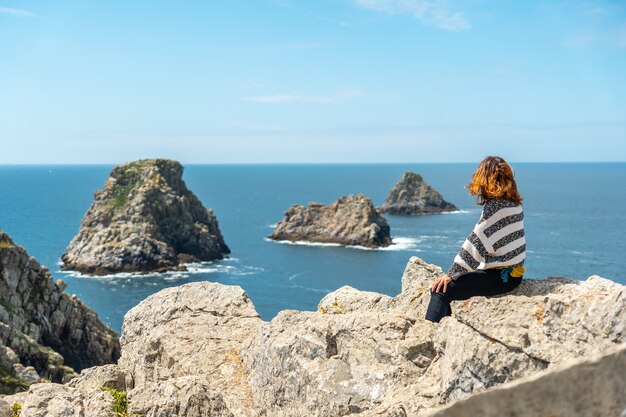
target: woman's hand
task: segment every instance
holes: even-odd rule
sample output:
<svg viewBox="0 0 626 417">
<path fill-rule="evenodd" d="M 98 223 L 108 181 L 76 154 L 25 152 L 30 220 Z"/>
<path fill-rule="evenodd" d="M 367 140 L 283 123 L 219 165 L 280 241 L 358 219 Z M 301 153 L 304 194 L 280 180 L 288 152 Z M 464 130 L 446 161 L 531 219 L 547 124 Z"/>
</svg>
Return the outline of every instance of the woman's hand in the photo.
<svg viewBox="0 0 626 417">
<path fill-rule="evenodd" d="M 436 292 L 440 292 L 441 288 L 442 289 L 444 290 L 442 292 L 446 293 L 448 284 L 452 281 L 452 278 L 447 275 L 446 275 L 439 277 L 431 287 L 431 291 Z"/>
</svg>

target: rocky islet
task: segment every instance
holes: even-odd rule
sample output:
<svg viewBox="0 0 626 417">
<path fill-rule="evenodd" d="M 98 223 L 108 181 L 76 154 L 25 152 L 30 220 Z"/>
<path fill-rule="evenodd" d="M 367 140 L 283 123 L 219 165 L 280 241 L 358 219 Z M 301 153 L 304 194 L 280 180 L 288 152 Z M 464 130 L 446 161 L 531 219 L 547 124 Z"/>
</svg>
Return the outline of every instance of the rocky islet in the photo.
<svg viewBox="0 0 626 417">
<path fill-rule="evenodd" d="M 412 215 L 431 214 L 458 211 L 457 207 L 450 203 L 444 200 L 440 193 L 427 184 L 421 175 L 409 171 L 405 173 L 399 181 L 392 188 L 383 205 L 379 207 L 380 211 L 384 213 L 399 215 Z"/>
<path fill-rule="evenodd" d="M 390 245 L 392 241 L 388 222 L 373 205 L 371 200 L 361 193 L 357 195 L 342 196 L 330 205 L 314 202 L 310 202 L 307 207 L 300 205 L 293 205 L 285 212 L 284 217 L 277 225 L 269 238 L 273 240 L 317 242 L 322 243 L 333 243 L 352 246 L 362 246 L 370 248 L 383 247 Z"/>
<path fill-rule="evenodd" d="M 113 169 L 103 188 L 95 193 L 94 201 L 82 220 L 78 233 L 70 243 L 62 257 L 63 268 L 91 275 L 101 275 L 122 272 L 147 272 L 183 269 L 185 263 L 220 259 L 230 252 L 221 233 L 216 216 L 211 209 L 206 209 L 199 200 L 187 187 L 182 178 L 183 168 L 179 162 L 165 159 L 152 159 L 126 163 Z"/>
</svg>

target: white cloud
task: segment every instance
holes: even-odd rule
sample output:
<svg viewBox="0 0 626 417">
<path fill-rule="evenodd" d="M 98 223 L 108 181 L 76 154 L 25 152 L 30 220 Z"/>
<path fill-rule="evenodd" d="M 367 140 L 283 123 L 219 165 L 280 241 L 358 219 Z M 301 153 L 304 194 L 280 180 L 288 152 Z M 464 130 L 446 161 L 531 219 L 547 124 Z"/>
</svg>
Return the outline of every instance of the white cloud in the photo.
<svg viewBox="0 0 626 417">
<path fill-rule="evenodd" d="M 260 50 L 265 51 L 291 50 L 313 49 L 322 47 L 322 45 L 318 43 L 310 43 L 301 42 L 297 43 L 292 43 L 276 45 L 269 46 L 264 48 L 260 48 Z"/>
<path fill-rule="evenodd" d="M 0 14 L 4 14 L 22 17 L 39 17 L 39 15 L 29 11 L 21 9 L 10 8 L 4 7 L 0 7 Z"/>
<path fill-rule="evenodd" d="M 471 22 L 464 16 L 463 12 L 452 12 L 446 0 L 352 0 L 353 3 L 360 7 L 390 15 L 407 14 L 413 15 L 416 19 L 427 25 L 450 31 L 464 31 L 471 29 Z"/>
<path fill-rule="evenodd" d="M 259 96 L 246 97 L 245 100 L 247 101 L 259 103 L 285 103 L 289 102 L 310 103 L 318 103 L 325 104 L 345 102 L 364 96 L 366 94 L 361 90 L 345 90 L 332 95 L 308 95 L 285 93 L 281 93 Z"/>
</svg>

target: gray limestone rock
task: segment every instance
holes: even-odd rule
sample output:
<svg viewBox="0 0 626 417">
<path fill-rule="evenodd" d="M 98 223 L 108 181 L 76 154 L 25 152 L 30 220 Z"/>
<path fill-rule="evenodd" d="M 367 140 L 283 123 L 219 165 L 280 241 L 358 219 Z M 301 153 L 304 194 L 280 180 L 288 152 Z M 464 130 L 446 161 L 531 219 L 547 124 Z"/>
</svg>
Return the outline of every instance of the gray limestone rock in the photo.
<svg viewBox="0 0 626 417">
<path fill-rule="evenodd" d="M 346 285 L 324 296 L 318 305 L 318 311 L 323 314 L 342 314 L 353 311 L 368 311 L 383 310 L 388 307 L 392 298 L 386 295 L 374 292 L 361 291 Z"/>
<path fill-rule="evenodd" d="M 289 410 L 315 410 L 315 416 L 337 416 L 358 413 L 371 408 L 410 384 L 421 384 L 429 375 L 427 370 L 435 354 L 432 338 L 433 324 L 423 320 L 417 321 L 395 313 L 363 312 L 356 314 L 324 314 L 286 310 L 279 313 L 244 349 L 244 362 L 256 403 L 262 411 L 272 415 Z"/>
<path fill-rule="evenodd" d="M 112 388 L 119 391 L 125 391 L 133 386 L 128 386 L 127 382 L 129 374 L 123 370 L 116 364 L 110 364 L 108 365 L 98 366 L 85 369 L 82 370 L 79 376 L 71 380 L 67 384 L 67 386 L 78 389 L 82 391 L 95 390 L 104 387 Z"/>
<path fill-rule="evenodd" d="M 12 417 L 13 413 L 11 407 L 11 405 L 5 401 L 1 400 L 0 401 L 0 417 Z"/>
<path fill-rule="evenodd" d="M 95 193 L 94 201 L 82 220 L 79 232 L 70 243 L 62 257 L 63 268 L 88 274 L 99 275 L 120 272 L 146 272 L 173 269 L 184 269 L 183 263 L 222 259 L 223 255 L 230 252 L 219 229 L 217 220 L 212 210 L 205 209 L 200 201 L 186 186 L 182 178 L 183 168 L 179 162 L 163 159 L 137 161 L 118 166 L 113 169 L 103 188 Z"/>
<path fill-rule="evenodd" d="M 569 416 L 606 417 L 610 416 L 621 417 L 626 415 L 626 343 L 610 348 L 603 352 L 572 360 L 552 369 L 510 382 L 488 391 L 476 394 L 429 413 L 427 417 L 461 417 L 468 416 L 501 417 Z"/>
<path fill-rule="evenodd" d="M 237 416 L 252 416 L 253 405 L 252 396 L 241 356 L 241 349 L 249 338 L 260 330 L 262 322 L 251 301 L 239 286 L 229 286 L 208 282 L 197 282 L 163 290 L 147 298 L 126 314 L 122 330 L 122 354 L 119 366 L 130 373 L 135 387 L 145 387 L 151 384 L 193 375 L 205 382 L 211 391 L 219 392 L 230 412 Z"/>
<path fill-rule="evenodd" d="M 153 382 L 138 386 L 133 390 L 129 399 L 129 415 L 138 415 L 149 417 L 235 417 L 229 409 L 220 393 L 211 386 L 205 377 L 191 376 L 174 378 L 163 381 Z"/>
<path fill-rule="evenodd" d="M 114 331 L 100 321 L 96 313 L 84 305 L 80 300 L 65 293 L 59 282 L 54 282 L 50 273 L 22 248 L 14 243 L 6 233 L 0 231 L 0 373 L 7 376 L 0 385 L 0 393 L 10 393 L 27 388 L 28 383 L 40 381 L 40 377 L 56 382 L 67 381 L 83 368 L 115 362 L 120 356 L 119 341 Z"/>
<path fill-rule="evenodd" d="M 369 247 L 383 247 L 391 244 L 390 229 L 386 220 L 373 205 L 370 199 L 361 194 L 354 196 L 343 196 L 329 206 L 318 203 L 309 203 L 308 207 L 297 205 L 290 207 L 269 238 L 275 240 L 300 241 L 328 243 L 335 243 L 343 245 L 355 245 Z"/>
<path fill-rule="evenodd" d="M 20 417 L 117 417 L 113 410 L 113 398 L 110 394 L 100 390 L 95 390 L 88 392 L 83 392 L 63 385 L 51 383 L 43 383 L 41 384 L 33 384 L 30 388 L 22 406 Z"/>
<path fill-rule="evenodd" d="M 624 286 L 595 276 L 581 282 L 562 278 L 527 279 L 512 293 L 494 297 L 479 297 L 452 303 L 453 315 L 436 324 L 423 319 L 433 278 L 442 275 L 442 269 L 413 256 L 402 275 L 402 292 L 394 297 L 343 287 L 321 299 L 317 312 L 283 310 L 272 321 L 263 323 L 243 289 L 204 281 L 166 289 L 148 297 L 126 315 L 123 328 L 122 356 L 117 366 L 88 370 L 72 385 L 83 397 L 101 383 L 126 384 L 131 412 L 153 416 L 195 417 L 204 415 L 285 417 L 306 416 L 332 417 L 357 414 L 366 417 L 401 417 L 435 415 L 494 415 L 482 410 L 491 402 L 499 405 L 500 416 L 507 398 L 514 397 L 512 411 L 533 400 L 531 411 L 507 414 L 520 417 L 542 415 L 572 415 L 578 397 L 589 416 L 618 415 L 623 388 L 626 311 L 624 307 Z M 58 391 L 59 401 L 82 407 L 73 391 Z M 587 381 L 598 386 L 583 394 Z M 551 397 L 563 395 L 564 400 L 552 401 Z"/>
<path fill-rule="evenodd" d="M 441 194 L 428 185 L 421 175 L 416 174 L 412 172 L 406 172 L 397 184 L 394 185 L 380 210 L 384 213 L 403 215 L 416 215 L 449 212 L 458 210 L 454 205 L 444 200 Z"/>
</svg>

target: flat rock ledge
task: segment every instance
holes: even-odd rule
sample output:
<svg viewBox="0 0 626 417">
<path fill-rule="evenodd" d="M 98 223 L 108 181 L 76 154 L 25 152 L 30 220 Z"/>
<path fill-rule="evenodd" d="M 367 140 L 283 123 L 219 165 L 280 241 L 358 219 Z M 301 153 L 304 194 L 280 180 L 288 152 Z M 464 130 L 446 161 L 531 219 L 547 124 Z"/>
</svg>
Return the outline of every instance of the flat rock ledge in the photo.
<svg viewBox="0 0 626 417">
<path fill-rule="evenodd" d="M 73 238 L 62 257 L 62 269 L 78 271 L 90 275 L 103 275 L 121 272 L 157 272 L 169 270 L 184 270 L 187 263 L 220 259 L 230 251 L 225 243 L 213 210 L 204 208 L 201 202 L 186 186 L 182 178 L 183 166 L 176 161 L 161 159 L 135 161 L 115 167 L 112 171 L 103 188 L 95 193 L 94 201 L 82 220 L 78 234 Z"/>
<path fill-rule="evenodd" d="M 495 297 L 480 297 L 453 303 L 453 315 L 436 325 L 423 319 L 432 280 L 443 271 L 413 256 L 402 277 L 402 292 L 394 297 L 344 287 L 323 297 L 316 312 L 283 310 L 270 322 L 262 321 L 242 288 L 207 282 L 191 283 L 160 291 L 140 303 L 126 314 L 121 337 L 122 355 L 117 365 L 91 368 L 62 388 L 45 390 L 35 383 L 20 400 L 31 410 L 36 399 L 38 409 L 27 415 L 86 416 L 88 406 L 99 411 L 102 407 L 86 403 L 102 384 L 128 391 L 129 412 L 149 416 L 191 417 L 210 416 L 383 416 L 387 417 L 484 415 L 497 416 L 578 415 L 571 411 L 582 401 L 583 416 L 617 416 L 626 406 L 624 367 L 626 356 L 626 299 L 623 286 L 595 275 L 583 281 L 554 277 L 539 280 L 527 279 L 512 293 Z M 16 399 L 4 397 L 9 405 Z"/>
<path fill-rule="evenodd" d="M 329 205 L 314 202 L 310 202 L 307 207 L 296 205 L 292 206 L 285 212 L 284 217 L 278 224 L 269 238 L 275 240 L 300 241 L 324 243 L 333 243 L 351 246 L 362 246 L 370 248 L 385 247 L 392 243 L 389 224 L 373 205 L 371 200 L 362 194 L 354 196 L 342 196 L 336 201 Z"/>
<path fill-rule="evenodd" d="M 380 211 L 384 213 L 399 215 L 412 215 L 433 214 L 447 212 L 458 211 L 456 206 L 444 200 L 440 193 L 427 184 L 421 175 L 411 172 L 406 172 L 400 180 L 394 186 L 391 190 L 383 205 L 379 207 Z"/>
</svg>

